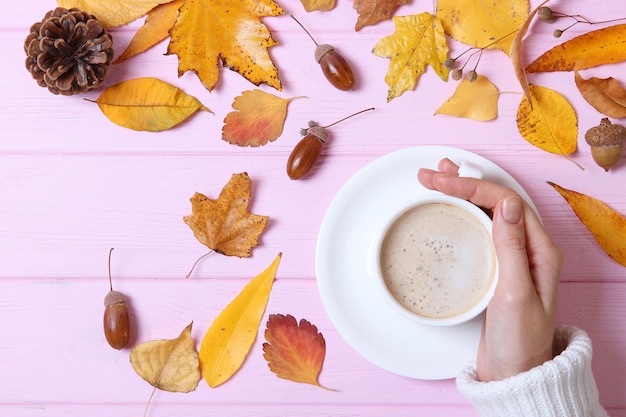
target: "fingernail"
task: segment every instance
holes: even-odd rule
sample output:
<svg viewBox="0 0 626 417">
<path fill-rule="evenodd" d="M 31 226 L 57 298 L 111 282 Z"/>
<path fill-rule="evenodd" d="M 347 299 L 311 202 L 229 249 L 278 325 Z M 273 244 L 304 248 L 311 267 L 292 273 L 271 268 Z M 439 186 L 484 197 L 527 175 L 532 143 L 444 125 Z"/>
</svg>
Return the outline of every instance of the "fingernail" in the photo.
<svg viewBox="0 0 626 417">
<path fill-rule="evenodd" d="M 501 207 L 501 211 L 504 218 L 507 222 L 513 224 L 517 223 L 521 220 L 522 210 L 522 205 L 521 198 L 517 196 L 509 196 L 503 200 Z"/>
</svg>

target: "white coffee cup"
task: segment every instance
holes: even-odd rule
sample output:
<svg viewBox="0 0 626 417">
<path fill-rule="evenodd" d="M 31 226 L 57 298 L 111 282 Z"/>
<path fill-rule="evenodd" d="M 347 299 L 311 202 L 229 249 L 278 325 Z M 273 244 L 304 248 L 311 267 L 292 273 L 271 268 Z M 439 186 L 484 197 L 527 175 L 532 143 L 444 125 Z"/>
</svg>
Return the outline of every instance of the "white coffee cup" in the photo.
<svg viewBox="0 0 626 417">
<path fill-rule="evenodd" d="M 492 222 L 489 216 L 479 207 L 465 200 L 436 192 L 430 192 L 410 200 L 399 206 L 391 218 L 383 223 L 372 244 L 370 267 L 383 298 L 402 315 L 423 324 L 432 325 L 456 325 L 473 319 L 484 311 L 493 295 L 498 277 L 498 268 L 495 249 L 492 238 Z M 480 167 L 470 163 L 461 163 L 459 175 L 481 178 L 482 174 Z"/>
</svg>

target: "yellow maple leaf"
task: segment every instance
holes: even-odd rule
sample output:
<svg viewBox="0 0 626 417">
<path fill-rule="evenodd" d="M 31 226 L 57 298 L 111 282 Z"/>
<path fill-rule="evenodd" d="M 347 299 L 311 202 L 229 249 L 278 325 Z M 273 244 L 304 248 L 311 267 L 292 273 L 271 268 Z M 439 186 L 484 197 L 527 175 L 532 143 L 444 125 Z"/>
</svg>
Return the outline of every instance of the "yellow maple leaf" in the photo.
<svg viewBox="0 0 626 417">
<path fill-rule="evenodd" d="M 166 54 L 177 54 L 179 61 L 178 72 L 179 76 L 190 70 L 196 73 L 205 87 L 210 91 L 214 89 L 219 79 L 221 63 L 240 74 L 255 85 L 266 83 L 280 91 L 282 89 L 277 70 L 269 55 L 268 48 L 277 44 L 267 27 L 261 21 L 262 17 L 282 15 L 284 11 L 272 0 L 247 0 L 235 1 L 213 0 L 186 0 L 180 11 L 179 17 L 170 32 L 171 38 Z"/>
<path fill-rule="evenodd" d="M 600 65 L 621 62 L 626 60 L 626 24 L 621 24 L 586 33 L 554 47 L 547 51 L 526 67 L 526 71 L 531 73 L 540 72 L 565 71 L 582 70 Z"/>
<path fill-rule="evenodd" d="M 192 230 L 196 238 L 211 249 L 228 256 L 249 257 L 254 246 L 258 245 L 258 237 L 267 224 L 268 217 L 249 213 L 247 210 L 250 199 L 251 189 L 251 180 L 246 172 L 232 175 L 228 183 L 222 190 L 217 200 L 212 200 L 202 194 L 196 192 L 191 198 L 192 208 L 192 214 L 184 217 L 184 221 Z"/>
<path fill-rule="evenodd" d="M 242 364 L 256 338 L 259 326 L 266 307 L 281 258 L 280 252 L 272 263 L 262 272 L 249 282 L 236 297 L 219 315 L 214 321 L 203 338 L 199 352 L 200 368 L 203 377 L 210 387 L 216 387 L 222 384 L 235 374 Z"/>
<path fill-rule="evenodd" d="M 186 0 L 173 0 L 171 2 L 159 5 L 149 12 L 145 22 L 133 37 L 129 45 L 126 49 L 113 63 L 115 64 L 120 63 L 136 55 L 145 51 L 168 37 L 170 28 L 174 25 L 179 14 L 178 10 Z"/>
<path fill-rule="evenodd" d="M 522 137 L 532 144 L 545 151 L 566 156 L 574 152 L 577 146 L 578 130 L 577 116 L 575 111 L 567 100 L 562 95 L 555 91 L 547 88 L 534 85 L 529 85 L 529 91 L 533 102 L 532 107 L 528 98 L 524 96 L 518 108 L 517 115 L 517 126 Z"/>
<path fill-rule="evenodd" d="M 438 0 L 436 14 L 441 20 L 446 33 L 454 39 L 471 46 L 498 49 L 508 54 L 515 35 L 525 22 L 530 8 L 528 0 Z"/>
<path fill-rule="evenodd" d="M 169 129 L 185 120 L 198 110 L 212 112 L 202 104 L 196 98 L 185 93 L 178 88 L 156 78 L 144 77 L 121 82 L 106 89 L 95 101 L 106 116 L 112 121 L 117 124 L 134 130 L 155 132 Z"/>
<path fill-rule="evenodd" d="M 226 116 L 222 130 L 222 139 L 232 144 L 255 147 L 260 146 L 275 140 L 282 134 L 287 111 L 288 103 L 295 98 L 284 99 L 260 90 L 243 91 L 241 96 L 236 97 L 232 106 L 236 111 L 231 112 Z"/>
<path fill-rule="evenodd" d="M 381 39 L 374 47 L 372 53 L 377 56 L 390 59 L 390 65 L 384 80 L 389 87 L 387 99 L 388 102 L 401 95 L 406 91 L 415 89 L 418 78 L 424 73 L 427 64 L 430 64 L 441 79 L 447 82 L 449 71 L 443 64 L 447 58 L 448 48 L 443 28 L 438 18 L 429 13 L 425 12 L 417 15 L 403 16 L 395 16 L 393 20 L 395 27 L 395 33 Z"/>
<path fill-rule="evenodd" d="M 487 121 L 495 119 L 498 113 L 498 106 L 499 92 L 496 86 L 485 76 L 479 75 L 474 82 L 470 81 L 466 78 L 460 83 L 454 93 L 434 114 L 443 114 L 480 121 Z"/>
<path fill-rule="evenodd" d="M 121 26 L 129 23 L 144 15 L 157 6 L 161 4 L 168 3 L 173 0 L 135 0 L 131 1 L 123 0 L 109 0 L 105 1 L 99 0 L 57 0 L 58 5 L 68 9 L 74 7 L 96 16 L 105 28 L 109 28 Z"/>
<path fill-rule="evenodd" d="M 609 257 L 622 265 L 626 267 L 626 218 L 608 206 L 602 201 L 578 192 L 566 189 L 554 183 L 549 182 L 566 200 L 577 216 L 593 235 L 597 242 Z"/>
</svg>

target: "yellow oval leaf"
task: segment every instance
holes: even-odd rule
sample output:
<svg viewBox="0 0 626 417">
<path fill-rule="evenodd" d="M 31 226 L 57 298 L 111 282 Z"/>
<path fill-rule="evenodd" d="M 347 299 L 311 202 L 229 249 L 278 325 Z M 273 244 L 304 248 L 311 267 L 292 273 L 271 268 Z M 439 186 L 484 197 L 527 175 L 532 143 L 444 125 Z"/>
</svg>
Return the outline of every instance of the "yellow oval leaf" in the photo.
<svg viewBox="0 0 626 417">
<path fill-rule="evenodd" d="M 109 0 L 105 1 L 99 0 L 56 0 L 59 6 L 69 9 L 74 7 L 90 14 L 95 15 L 105 28 L 109 28 L 121 26 L 131 22 L 144 15 L 149 11 L 160 4 L 167 3 L 173 0 L 135 0 L 131 1 L 125 0 Z"/>
<path fill-rule="evenodd" d="M 443 114 L 480 121 L 487 121 L 495 119 L 498 113 L 498 106 L 499 92 L 496 86 L 485 76 L 479 75 L 475 81 L 471 82 L 466 78 L 461 81 L 454 93 L 434 114 Z"/>
<path fill-rule="evenodd" d="M 509 54 L 515 34 L 524 24 L 529 13 L 529 0 L 438 0 L 436 16 L 441 19 L 446 33 L 454 39 L 472 46 L 499 49 Z"/>
<path fill-rule="evenodd" d="M 329 11 L 335 8 L 335 0 L 301 0 L 301 2 L 307 12 L 318 11 Z"/>
<path fill-rule="evenodd" d="M 141 343 L 130 352 L 130 362 L 136 373 L 153 386 L 159 389 L 172 392 L 189 392 L 195 390 L 201 378 L 198 355 L 191 334 L 192 324 L 189 324 L 181 333 L 178 338 L 169 340 L 158 340 Z"/>
<path fill-rule="evenodd" d="M 626 60 L 626 24 L 621 24 L 586 33 L 554 47 L 540 56 L 525 69 L 532 73 L 539 72 L 568 71 L 585 69 L 604 64 L 616 63 Z"/>
<path fill-rule="evenodd" d="M 529 91 L 532 98 L 532 104 L 525 95 L 518 108 L 517 115 L 517 126 L 522 137 L 532 144 L 545 151 L 566 156 L 574 152 L 577 146 L 578 132 L 578 124 L 576 112 L 566 99 L 562 95 L 555 91 L 547 88 L 534 85 L 529 85 Z"/>
<path fill-rule="evenodd" d="M 204 337 L 199 352 L 200 367 L 202 375 L 210 387 L 216 387 L 225 382 L 239 369 L 248 353 L 256 337 L 261 319 L 262 319 L 280 260 L 282 254 L 278 254 L 274 261 L 261 273 L 249 282 L 240 293 L 220 314 L 214 321 Z"/>
<path fill-rule="evenodd" d="M 593 77 L 586 79 L 582 78 L 578 72 L 575 72 L 575 82 L 581 94 L 589 104 L 590 104 L 599 112 L 607 116 L 615 118 L 622 118 L 626 117 L 626 90 L 622 88 L 618 81 L 611 77 L 604 79 Z"/>
<path fill-rule="evenodd" d="M 224 125 L 222 129 L 222 139 L 229 143 L 238 145 L 255 147 L 263 145 L 275 140 L 282 134 L 287 111 L 288 103 L 295 98 L 284 99 L 260 90 L 243 91 L 241 96 L 236 97 L 232 105 L 236 111 L 229 113 L 224 120 Z"/>
<path fill-rule="evenodd" d="M 145 22 L 133 37 L 129 45 L 124 51 L 113 63 L 117 64 L 122 62 L 147 50 L 169 36 L 169 31 L 176 21 L 179 13 L 178 10 L 186 0 L 175 0 L 158 6 L 149 12 Z"/>
<path fill-rule="evenodd" d="M 607 254 L 613 260 L 626 267 L 626 218 L 607 206 L 604 202 L 575 191 L 565 189 L 554 183 L 549 182 L 566 200 L 582 223 L 588 228 L 600 246 Z"/>
<path fill-rule="evenodd" d="M 107 88 L 96 101 L 103 113 L 114 123 L 134 130 L 155 132 L 169 129 L 185 120 L 198 110 L 212 112 L 192 96 L 188 95 L 178 88 L 156 78 L 146 77 L 125 81 Z"/>
</svg>

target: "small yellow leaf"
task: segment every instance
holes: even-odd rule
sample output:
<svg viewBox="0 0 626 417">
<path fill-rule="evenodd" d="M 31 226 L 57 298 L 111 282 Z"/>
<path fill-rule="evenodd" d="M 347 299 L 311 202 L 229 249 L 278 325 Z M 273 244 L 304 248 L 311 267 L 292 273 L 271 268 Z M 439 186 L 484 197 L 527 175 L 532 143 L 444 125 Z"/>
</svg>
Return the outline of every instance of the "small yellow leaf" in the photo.
<svg viewBox="0 0 626 417">
<path fill-rule="evenodd" d="M 266 307 L 281 257 L 280 252 L 271 265 L 249 282 L 240 293 L 220 314 L 214 321 L 204 337 L 199 351 L 200 367 L 202 375 L 210 387 L 216 387 L 225 382 L 240 368 L 256 337 L 260 323 Z"/>
<path fill-rule="evenodd" d="M 336 4 L 335 0 L 300 0 L 307 12 L 318 11 L 329 11 L 335 8 L 335 4 Z"/>
<path fill-rule="evenodd" d="M 282 134 L 287 111 L 288 103 L 295 98 L 284 99 L 260 90 L 243 91 L 241 96 L 235 98 L 232 106 L 236 111 L 231 112 L 226 116 L 222 130 L 222 139 L 232 144 L 255 147 L 260 146 L 275 140 Z"/>
<path fill-rule="evenodd" d="M 168 129 L 180 123 L 185 120 L 198 110 L 212 112 L 192 96 L 188 95 L 178 88 L 158 79 L 148 77 L 124 81 L 108 88 L 100 95 L 96 101 L 103 113 L 113 122 L 121 126 L 135 130 L 156 132 Z"/>
<path fill-rule="evenodd" d="M 144 15 L 157 6 L 173 0 L 135 0 L 131 1 L 123 0 L 56 0 L 59 6 L 69 9 L 73 7 L 77 8 L 84 12 L 95 15 L 105 28 L 109 28 L 121 26 L 129 23 Z"/>
<path fill-rule="evenodd" d="M 372 53 L 377 56 L 390 59 L 389 68 L 385 77 L 385 81 L 389 87 L 387 99 L 388 102 L 402 95 L 405 91 L 414 89 L 420 76 L 424 73 L 427 64 L 430 64 L 441 79 L 447 82 L 449 71 L 443 64 L 447 58 L 448 48 L 443 28 L 438 18 L 429 13 L 425 12 L 418 15 L 402 16 L 395 16 L 393 20 L 395 27 L 395 33 L 380 40 L 374 47 Z"/>
<path fill-rule="evenodd" d="M 455 39 L 471 46 L 484 47 L 501 50 L 509 55 L 515 34 L 524 24 L 530 8 L 528 0 L 438 0 L 436 14 L 441 20 L 446 33 Z"/>
<path fill-rule="evenodd" d="M 586 33 L 554 47 L 540 56 L 527 67 L 526 71 L 531 73 L 542 72 L 582 70 L 604 64 L 616 63 L 626 60 L 626 24 L 621 24 Z"/>
<path fill-rule="evenodd" d="M 572 190 L 565 189 L 554 183 L 549 182 L 566 200 L 582 223 L 588 228 L 600 246 L 607 254 L 613 260 L 626 267 L 626 218 L 607 206 L 604 202 Z"/>
<path fill-rule="evenodd" d="M 604 79 L 593 77 L 585 80 L 576 70 L 575 75 L 575 82 L 580 92 L 587 102 L 593 106 L 597 110 L 604 115 L 615 118 L 622 118 L 626 117 L 626 90 L 622 88 L 618 81 L 611 77 Z"/>
<path fill-rule="evenodd" d="M 522 137 L 532 144 L 545 151 L 566 156 L 574 152 L 577 146 L 578 132 L 578 125 L 576 112 L 565 98 L 557 92 L 547 88 L 530 84 L 529 89 L 533 103 L 532 108 L 529 100 L 524 96 L 518 108 L 517 115 L 517 126 Z"/>
<path fill-rule="evenodd" d="M 498 106 L 499 92 L 496 86 L 485 76 L 479 75 L 475 81 L 471 82 L 466 78 L 461 81 L 454 93 L 435 113 L 470 119 L 480 121 L 487 121 L 495 119 L 498 113 Z"/>
<path fill-rule="evenodd" d="M 149 12 L 144 24 L 135 34 L 126 50 L 113 62 L 115 64 L 120 63 L 145 51 L 168 37 L 170 28 L 174 25 L 179 14 L 178 10 L 186 0 L 174 0 L 158 6 Z"/>
<path fill-rule="evenodd" d="M 198 355 L 191 334 L 192 324 L 189 324 L 181 333 L 178 338 L 169 340 L 158 340 L 141 343 L 130 352 L 130 361 L 135 372 L 154 387 L 163 390 L 173 392 L 189 392 L 195 390 L 201 378 Z"/>
</svg>

